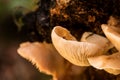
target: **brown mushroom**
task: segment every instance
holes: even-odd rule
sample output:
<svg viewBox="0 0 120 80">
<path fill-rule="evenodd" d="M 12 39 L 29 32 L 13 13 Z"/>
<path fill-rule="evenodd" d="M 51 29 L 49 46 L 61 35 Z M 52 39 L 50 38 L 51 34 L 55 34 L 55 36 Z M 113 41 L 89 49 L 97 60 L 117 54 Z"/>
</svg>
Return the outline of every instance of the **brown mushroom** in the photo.
<svg viewBox="0 0 120 80">
<path fill-rule="evenodd" d="M 89 63 L 94 67 L 98 69 L 103 69 L 109 73 L 116 75 L 120 74 L 120 63 L 119 65 L 120 57 L 120 52 L 116 52 L 118 53 L 115 53 L 111 55 L 103 55 L 95 57 L 92 57 L 88 58 Z"/>
<path fill-rule="evenodd" d="M 59 69 L 59 67 L 60 66 L 56 65 L 53 64 L 58 62 L 60 65 L 63 65 L 64 59 L 58 55 L 57 54 L 55 58 L 54 55 L 55 55 L 57 51 L 56 52 L 54 48 L 53 50 L 53 46 L 51 44 L 43 43 L 44 44 L 37 42 L 32 43 L 28 42 L 23 43 L 21 44 L 19 50 L 18 48 L 18 53 L 23 57 L 29 60 L 34 64 L 36 65 L 36 66 L 39 70 L 48 74 L 51 74 L 55 72 L 54 70 L 55 66 L 59 66 L 57 67 L 55 67 Z M 57 62 L 52 63 L 51 60 L 55 61 Z M 61 71 L 62 73 L 62 70 Z"/>
<path fill-rule="evenodd" d="M 34 64 L 36 65 L 36 66 L 40 71 L 53 76 L 53 80 L 78 80 L 79 77 L 80 76 L 82 75 L 86 68 L 84 67 L 79 67 L 72 64 L 59 55 L 59 54 L 56 50 L 52 44 L 45 43 L 35 42 L 31 43 L 29 42 L 25 42 L 21 44 L 20 43 L 20 48 L 17 49 L 19 50 L 17 50 L 20 55 L 30 61 Z M 78 77 L 78 78 L 74 78 L 77 77 Z M 77 72 L 76 70 L 77 68 Z"/>
<path fill-rule="evenodd" d="M 103 32 L 104 32 L 106 36 L 116 48 L 120 51 L 120 30 L 119 32 L 120 28 L 116 28 L 115 26 L 111 26 L 104 24 L 101 25 Z"/>
<path fill-rule="evenodd" d="M 84 32 L 84 34 L 82 36 L 80 41 L 83 42 L 88 42 L 96 44 L 102 48 L 104 49 L 104 53 L 106 53 L 109 49 L 113 48 L 113 46 L 110 41 L 106 38 L 97 34 L 95 34 L 91 32 Z"/>
<path fill-rule="evenodd" d="M 87 58 L 95 56 L 102 55 L 104 50 L 103 48 L 99 47 L 99 45 L 93 43 L 87 42 L 80 42 L 75 39 L 70 33 L 68 30 L 60 26 L 56 26 L 52 31 L 52 34 L 51 35 L 53 44 L 57 50 L 60 54 L 62 56 L 69 61 L 74 64 L 80 66 L 90 66 L 89 62 L 88 62 Z"/>
</svg>

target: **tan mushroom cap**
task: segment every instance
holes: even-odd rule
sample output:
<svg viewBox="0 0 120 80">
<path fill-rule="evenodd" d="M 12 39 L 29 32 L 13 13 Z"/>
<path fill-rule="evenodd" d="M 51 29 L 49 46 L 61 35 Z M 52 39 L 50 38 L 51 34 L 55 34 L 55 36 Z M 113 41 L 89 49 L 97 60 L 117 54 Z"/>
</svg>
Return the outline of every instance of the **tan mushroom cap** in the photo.
<svg viewBox="0 0 120 80">
<path fill-rule="evenodd" d="M 102 49 L 97 45 L 93 43 L 85 42 L 80 42 L 76 41 L 76 39 L 72 36 L 68 30 L 62 27 L 58 26 L 57 26 L 52 30 L 52 34 L 51 35 L 53 44 L 57 50 L 60 54 L 62 56 L 69 61 L 74 64 L 80 66 L 88 66 L 90 65 L 87 59 L 89 57 L 97 56 L 103 54 L 102 51 Z"/>
<path fill-rule="evenodd" d="M 106 36 L 116 48 L 120 51 L 120 30 L 119 32 L 120 28 L 117 28 L 113 26 L 105 25 L 107 24 L 103 24 L 101 25 L 103 32 L 104 32 Z"/>
<path fill-rule="evenodd" d="M 56 71 L 59 71 L 59 73 L 62 73 L 63 69 L 62 70 L 61 66 L 64 66 L 64 58 L 61 57 L 56 50 L 53 45 L 45 43 L 41 43 L 37 42 L 32 43 L 28 42 L 25 42 L 21 44 L 17 51 L 18 51 L 19 54 L 23 57 L 30 61 L 34 64 L 35 64 L 38 69 L 42 72 L 46 73 L 47 74 L 51 74 L 49 75 L 54 74 L 56 74 Z"/>
<path fill-rule="evenodd" d="M 82 74 L 83 76 L 85 69 L 86 71 L 86 67 L 84 67 L 76 66 L 72 64 L 66 60 L 61 56 L 59 54 L 56 50 L 52 44 L 45 43 L 35 42 L 25 42 L 21 44 L 20 45 L 20 46 L 17 51 L 18 51 L 19 54 L 23 57 L 29 60 L 34 64 L 35 64 L 37 68 L 41 71 L 45 73 L 53 76 L 53 80 L 72 80 L 75 78 L 75 80 L 76 80 L 76 78 L 79 78 Z M 72 79 L 71 78 L 72 76 Z"/>
<path fill-rule="evenodd" d="M 118 53 L 115 53 L 111 55 L 100 55 L 102 56 L 92 57 L 88 58 L 89 63 L 94 67 L 98 69 L 103 69 L 108 72 L 112 74 L 116 75 L 120 74 L 120 52 L 116 52 Z"/>
<path fill-rule="evenodd" d="M 84 32 L 81 38 L 81 41 L 84 42 L 88 42 L 96 44 L 102 48 L 104 49 L 104 53 L 105 53 L 111 48 L 113 48 L 113 46 L 110 41 L 106 38 L 97 34 L 95 34 L 91 32 Z"/>
</svg>

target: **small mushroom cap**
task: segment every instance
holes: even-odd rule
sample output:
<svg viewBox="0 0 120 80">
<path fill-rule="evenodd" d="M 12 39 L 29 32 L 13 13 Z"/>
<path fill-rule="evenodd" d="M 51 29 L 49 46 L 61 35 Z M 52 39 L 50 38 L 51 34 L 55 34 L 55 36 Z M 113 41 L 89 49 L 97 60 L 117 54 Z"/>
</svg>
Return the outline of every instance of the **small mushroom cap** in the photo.
<svg viewBox="0 0 120 80">
<path fill-rule="evenodd" d="M 89 63 L 94 67 L 98 69 L 103 69 L 108 72 L 116 75 L 119 74 L 120 74 L 119 70 L 120 72 L 120 61 L 119 63 L 120 59 L 120 52 L 116 52 L 118 53 L 115 53 L 111 55 L 103 55 L 95 57 L 92 57 L 88 58 Z"/>
<path fill-rule="evenodd" d="M 105 50 L 103 51 L 106 52 L 111 48 L 113 48 L 113 46 L 110 41 L 106 38 L 97 34 L 95 34 L 91 32 L 84 32 L 84 33 L 81 38 L 81 41 L 84 42 L 88 42 L 96 44 Z"/>
<path fill-rule="evenodd" d="M 103 32 L 104 32 L 106 36 L 116 48 L 120 51 L 120 30 L 119 32 L 120 29 L 113 26 L 109 26 L 104 24 L 101 25 Z"/>
<path fill-rule="evenodd" d="M 59 71 L 59 73 L 62 73 L 63 69 L 62 70 L 61 66 L 64 66 L 64 58 L 61 57 L 53 46 L 53 45 L 45 43 L 33 42 L 35 43 L 25 42 L 21 44 L 20 45 L 20 46 L 17 51 L 18 51 L 19 55 L 20 55 L 30 61 L 34 64 L 35 64 L 38 69 L 42 72 L 46 73 L 47 74 L 51 74 L 49 75 L 55 74 L 56 71 Z"/>
<path fill-rule="evenodd" d="M 57 26 L 52 30 L 52 34 L 51 35 L 53 44 L 57 50 L 60 54 L 62 56 L 69 61 L 74 64 L 80 66 L 88 66 L 90 65 L 87 59 L 87 57 L 96 56 L 103 54 L 102 51 L 102 49 L 97 45 L 93 43 L 85 42 L 79 42 L 75 40 L 77 39 L 74 39 L 74 38 L 67 29 L 64 28 L 59 26 Z"/>
</svg>

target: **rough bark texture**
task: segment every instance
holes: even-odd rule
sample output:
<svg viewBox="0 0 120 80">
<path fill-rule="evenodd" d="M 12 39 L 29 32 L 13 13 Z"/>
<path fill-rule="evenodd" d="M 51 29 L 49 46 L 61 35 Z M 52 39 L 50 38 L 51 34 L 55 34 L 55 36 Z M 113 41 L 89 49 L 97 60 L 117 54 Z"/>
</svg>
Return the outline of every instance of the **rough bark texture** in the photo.
<svg viewBox="0 0 120 80">
<path fill-rule="evenodd" d="M 24 20 L 25 27 L 27 26 L 27 28 L 29 31 L 30 32 L 35 32 L 36 38 L 37 39 L 41 40 L 45 40 L 49 42 L 51 42 L 50 35 L 51 34 L 49 34 L 54 26 L 59 25 L 65 27 L 70 30 L 72 34 L 76 36 L 77 39 L 79 39 L 83 32 L 88 31 L 95 32 L 93 33 L 102 34 L 103 36 L 103 31 L 102 33 L 100 25 L 107 22 L 110 16 L 113 16 L 118 17 L 119 15 L 119 0 L 110 1 L 106 0 L 100 0 L 102 1 L 96 0 L 76 0 L 68 0 L 70 2 L 66 3 L 65 2 L 66 0 L 65 1 L 59 0 L 55 1 L 55 0 L 48 1 L 44 0 L 45 1 L 41 1 L 39 5 L 40 5 L 39 9 L 35 12 L 29 14 L 25 16 L 23 20 Z"/>
</svg>

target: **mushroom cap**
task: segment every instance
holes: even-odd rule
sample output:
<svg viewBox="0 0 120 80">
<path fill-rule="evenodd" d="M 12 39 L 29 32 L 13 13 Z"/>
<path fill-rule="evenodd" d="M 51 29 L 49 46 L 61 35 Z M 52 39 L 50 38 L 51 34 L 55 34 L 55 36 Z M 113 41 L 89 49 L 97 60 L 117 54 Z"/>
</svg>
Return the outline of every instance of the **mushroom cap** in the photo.
<svg viewBox="0 0 120 80">
<path fill-rule="evenodd" d="M 106 38 L 97 34 L 95 34 L 91 32 L 84 32 L 81 38 L 81 41 L 84 42 L 88 42 L 96 44 L 102 48 L 103 48 L 105 53 L 111 48 L 113 48 L 113 46 L 110 41 Z"/>
<path fill-rule="evenodd" d="M 73 80 L 75 77 L 75 80 L 77 76 L 78 77 L 82 74 L 83 76 L 83 73 L 86 69 L 86 67 L 82 67 L 78 66 L 72 64 L 66 60 L 61 56 L 59 54 L 56 50 L 52 44 L 44 43 L 36 42 L 30 43 L 32 42 L 25 42 L 21 44 L 20 45 L 20 46 L 17 51 L 18 51 L 18 52 L 20 55 L 28 60 L 29 60 L 34 64 L 35 64 L 38 69 L 43 72 L 47 74 L 49 74 L 53 76 L 53 80 Z M 72 79 L 70 78 L 73 77 Z"/>
<path fill-rule="evenodd" d="M 118 75 L 120 74 L 120 69 L 109 69 L 108 68 L 104 69 L 105 71 L 111 74 Z"/>
<path fill-rule="evenodd" d="M 101 25 L 103 32 L 104 32 L 106 36 L 116 48 L 120 51 L 120 30 L 119 32 L 120 29 L 113 26 L 105 25 L 107 24 L 103 24 Z"/>
<path fill-rule="evenodd" d="M 59 73 L 62 73 L 63 69 L 60 67 L 63 66 L 64 68 L 65 64 L 64 66 L 65 63 L 64 58 L 61 57 L 56 50 L 52 44 L 43 43 L 37 42 L 32 43 L 28 42 L 23 42 L 25 43 L 20 44 L 20 46 L 17 51 L 18 51 L 19 55 L 20 55 L 30 61 L 34 64 L 36 65 L 36 66 L 40 71 L 45 73 L 48 74 L 52 75 L 56 73 L 57 70 Z"/>
<path fill-rule="evenodd" d="M 51 35 L 53 44 L 57 50 L 60 54 L 62 56 L 69 61 L 74 64 L 80 66 L 88 66 L 90 65 L 87 59 L 89 57 L 97 56 L 103 54 L 102 51 L 102 49 L 97 45 L 93 43 L 85 42 L 80 42 L 76 41 L 76 39 L 72 36 L 68 30 L 62 27 L 58 26 L 57 26 L 52 30 L 52 34 Z"/>
<path fill-rule="evenodd" d="M 88 58 L 89 63 L 94 67 L 98 69 L 103 69 L 108 72 L 116 75 L 119 74 L 120 74 L 120 62 L 119 64 L 120 58 L 120 52 L 116 52 L 118 53 L 115 53 L 111 55 L 103 55 L 95 57 L 92 57 Z"/>
</svg>

